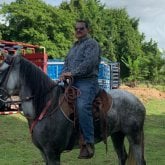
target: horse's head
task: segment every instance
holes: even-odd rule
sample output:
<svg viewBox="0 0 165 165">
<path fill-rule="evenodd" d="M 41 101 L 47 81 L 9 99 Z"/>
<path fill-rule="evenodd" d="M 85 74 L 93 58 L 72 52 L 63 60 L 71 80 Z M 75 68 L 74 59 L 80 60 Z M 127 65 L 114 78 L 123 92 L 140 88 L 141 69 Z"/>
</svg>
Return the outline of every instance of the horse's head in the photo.
<svg viewBox="0 0 165 165">
<path fill-rule="evenodd" d="M 19 87 L 19 66 L 20 56 L 18 55 L 12 56 L 7 54 L 2 58 L 0 59 L 2 59 L 0 65 L 0 89 L 7 92 L 10 95 L 16 94 L 14 93 L 16 92 L 18 87 Z"/>
</svg>

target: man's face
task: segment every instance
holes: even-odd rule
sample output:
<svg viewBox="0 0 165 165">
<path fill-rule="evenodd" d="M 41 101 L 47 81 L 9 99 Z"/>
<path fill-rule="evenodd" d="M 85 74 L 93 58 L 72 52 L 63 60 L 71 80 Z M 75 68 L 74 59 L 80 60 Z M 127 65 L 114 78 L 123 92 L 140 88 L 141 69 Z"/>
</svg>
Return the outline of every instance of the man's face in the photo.
<svg viewBox="0 0 165 165">
<path fill-rule="evenodd" d="M 88 30 L 85 25 L 85 23 L 81 22 L 77 22 L 75 28 L 75 35 L 78 40 L 86 36 L 87 36 L 88 32 Z"/>
</svg>

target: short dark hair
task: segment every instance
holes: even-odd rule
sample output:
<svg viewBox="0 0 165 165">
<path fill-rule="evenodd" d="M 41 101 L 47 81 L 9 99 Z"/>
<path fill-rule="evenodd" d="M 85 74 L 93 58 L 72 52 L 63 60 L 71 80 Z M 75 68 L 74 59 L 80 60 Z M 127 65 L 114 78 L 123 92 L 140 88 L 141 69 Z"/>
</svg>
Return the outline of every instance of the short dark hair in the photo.
<svg viewBox="0 0 165 165">
<path fill-rule="evenodd" d="M 84 23 L 86 28 L 88 29 L 89 27 L 89 22 L 85 20 L 77 20 L 76 23 Z"/>
</svg>

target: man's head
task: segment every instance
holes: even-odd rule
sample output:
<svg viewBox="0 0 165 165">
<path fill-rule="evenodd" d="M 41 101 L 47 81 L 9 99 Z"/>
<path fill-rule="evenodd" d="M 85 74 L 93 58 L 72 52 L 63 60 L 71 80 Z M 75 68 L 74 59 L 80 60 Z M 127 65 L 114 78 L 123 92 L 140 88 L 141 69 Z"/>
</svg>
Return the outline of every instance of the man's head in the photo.
<svg viewBox="0 0 165 165">
<path fill-rule="evenodd" d="M 88 21 L 80 20 L 76 22 L 75 29 L 75 35 L 78 40 L 80 40 L 82 38 L 86 37 L 88 34 L 89 30 L 89 26 L 87 22 Z"/>
</svg>

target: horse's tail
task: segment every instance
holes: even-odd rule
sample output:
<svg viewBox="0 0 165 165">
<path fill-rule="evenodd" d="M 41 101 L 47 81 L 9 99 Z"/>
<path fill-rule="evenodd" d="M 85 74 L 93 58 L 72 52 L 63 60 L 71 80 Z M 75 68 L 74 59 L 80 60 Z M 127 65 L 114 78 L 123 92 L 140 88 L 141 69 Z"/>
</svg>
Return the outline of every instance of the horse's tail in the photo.
<svg viewBox="0 0 165 165">
<path fill-rule="evenodd" d="M 142 157 L 143 165 L 146 165 L 146 162 L 144 156 L 144 132 L 143 129 L 141 134 L 142 138 L 141 142 L 142 148 Z"/>
<path fill-rule="evenodd" d="M 136 165 L 136 160 L 134 156 L 133 150 L 130 144 L 129 146 L 129 150 L 128 157 L 126 163 L 128 165 Z M 141 133 L 140 137 L 141 136 L 140 140 L 141 138 L 140 142 L 140 145 L 142 157 L 143 164 L 145 165 L 146 163 L 144 159 L 144 132 L 142 129 Z"/>
<path fill-rule="evenodd" d="M 129 146 L 129 150 L 128 157 L 126 163 L 128 165 L 136 165 L 136 161 L 134 157 L 133 151 L 131 146 Z"/>
</svg>

